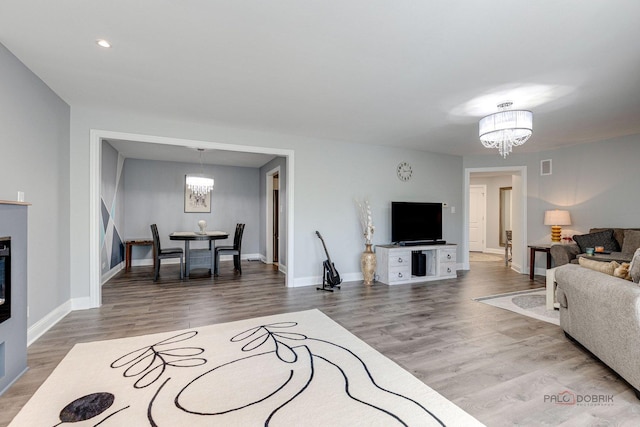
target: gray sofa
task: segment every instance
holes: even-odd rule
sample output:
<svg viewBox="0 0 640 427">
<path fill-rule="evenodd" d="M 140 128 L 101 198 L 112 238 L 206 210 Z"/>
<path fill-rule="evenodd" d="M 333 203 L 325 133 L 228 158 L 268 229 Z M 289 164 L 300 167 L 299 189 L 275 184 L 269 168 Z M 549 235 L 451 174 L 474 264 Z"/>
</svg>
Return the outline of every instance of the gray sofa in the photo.
<svg viewBox="0 0 640 427">
<path fill-rule="evenodd" d="M 592 270 L 573 264 L 568 264 L 555 269 L 556 292 L 560 313 L 560 326 L 568 337 L 576 341 L 616 372 L 633 387 L 637 397 L 640 398 L 640 287 L 635 283 Z"/>
<path fill-rule="evenodd" d="M 640 247 L 640 243 L 637 242 L 638 233 L 628 233 L 632 236 L 633 242 L 629 241 L 625 244 L 625 235 L 627 230 L 639 231 L 640 229 L 636 228 L 592 228 L 588 233 L 596 233 L 608 230 L 613 230 L 613 236 L 618 246 L 619 251 L 613 251 L 609 254 L 596 254 L 588 258 L 605 262 L 616 261 L 620 263 L 625 262 L 630 262 L 636 248 Z M 571 263 L 578 263 L 578 258 L 582 256 L 587 256 L 581 250 L 577 243 L 570 244 L 556 244 L 551 246 L 550 253 L 556 267 Z"/>
</svg>

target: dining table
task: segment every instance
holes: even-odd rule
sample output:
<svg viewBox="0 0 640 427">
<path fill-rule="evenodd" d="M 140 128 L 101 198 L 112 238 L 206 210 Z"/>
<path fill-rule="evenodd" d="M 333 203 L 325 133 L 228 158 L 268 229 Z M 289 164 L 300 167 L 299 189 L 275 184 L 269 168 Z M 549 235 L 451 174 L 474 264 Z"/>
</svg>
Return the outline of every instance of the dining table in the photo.
<svg viewBox="0 0 640 427">
<path fill-rule="evenodd" d="M 184 241 L 185 249 L 185 270 L 184 275 L 187 280 L 189 278 L 189 274 L 192 268 L 209 267 L 212 275 L 215 270 L 215 241 L 229 238 L 229 233 L 222 231 L 174 231 L 169 236 L 170 240 L 180 241 Z M 190 243 L 194 241 L 209 241 L 208 249 L 190 249 Z M 201 264 L 205 260 L 208 264 Z"/>
</svg>

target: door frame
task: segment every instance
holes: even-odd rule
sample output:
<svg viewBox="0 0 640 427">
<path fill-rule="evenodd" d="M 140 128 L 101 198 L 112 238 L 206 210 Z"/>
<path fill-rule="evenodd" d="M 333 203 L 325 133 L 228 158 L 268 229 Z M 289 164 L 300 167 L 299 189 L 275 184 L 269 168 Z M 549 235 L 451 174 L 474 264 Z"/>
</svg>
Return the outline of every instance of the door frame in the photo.
<svg viewBox="0 0 640 427">
<path fill-rule="evenodd" d="M 266 240 L 265 263 L 269 264 L 273 264 L 273 212 L 273 190 L 275 189 L 273 185 L 273 179 L 274 175 L 280 176 L 281 167 L 278 166 L 270 170 L 265 173 L 266 181 L 265 197 L 266 203 Z M 280 193 L 280 184 L 281 180 L 278 179 L 278 189 Z M 278 258 L 280 261 L 280 256 L 278 253 Z M 280 244 L 277 249 L 280 250 Z"/>
<path fill-rule="evenodd" d="M 115 139 L 166 145 L 173 145 L 187 147 L 194 147 L 250 153 L 269 154 L 286 158 L 285 168 L 287 179 L 285 185 L 287 201 L 286 207 L 287 247 L 286 253 L 287 265 L 287 271 L 285 275 L 285 286 L 290 287 L 295 287 L 294 276 L 294 210 L 294 150 L 277 148 L 221 143 L 210 141 L 193 140 L 180 138 L 91 129 L 89 139 L 89 198 L 90 202 L 89 211 L 89 237 L 90 241 L 89 266 L 89 295 L 87 303 L 81 308 L 95 308 L 100 307 L 102 299 L 101 286 L 100 255 L 100 192 L 102 172 L 101 168 L 102 154 L 101 146 L 103 140 Z"/>
<path fill-rule="evenodd" d="M 509 166 L 503 167 L 464 168 L 463 192 L 465 200 L 464 207 L 462 250 L 462 262 L 464 270 L 469 270 L 469 245 L 468 241 L 469 237 L 469 195 L 470 177 L 472 173 L 489 172 L 507 172 L 521 177 L 521 186 L 520 203 L 521 207 L 519 212 L 514 211 L 512 216 L 515 224 L 516 216 L 521 225 L 520 230 L 513 229 L 514 235 L 513 257 L 511 268 L 523 274 L 527 273 L 528 269 L 527 222 L 527 193 L 528 189 L 527 178 L 527 166 Z M 517 232 L 519 235 L 519 246 L 517 251 L 515 245 L 517 243 L 515 237 Z M 518 195 L 514 194 L 512 200 Z M 520 255 L 516 258 L 516 252 Z"/>
</svg>

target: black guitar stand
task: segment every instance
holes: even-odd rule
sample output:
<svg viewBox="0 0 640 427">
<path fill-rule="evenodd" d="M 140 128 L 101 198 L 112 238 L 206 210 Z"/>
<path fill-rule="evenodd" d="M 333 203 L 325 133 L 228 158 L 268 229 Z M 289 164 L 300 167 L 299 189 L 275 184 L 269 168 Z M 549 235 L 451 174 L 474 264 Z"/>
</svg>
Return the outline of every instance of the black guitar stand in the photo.
<svg viewBox="0 0 640 427">
<path fill-rule="evenodd" d="M 335 290 L 332 288 L 336 288 L 340 289 L 340 285 L 330 285 L 328 279 L 330 272 L 326 265 L 323 264 L 324 270 L 323 280 L 322 287 L 318 287 L 315 289 L 331 292 Z"/>
</svg>

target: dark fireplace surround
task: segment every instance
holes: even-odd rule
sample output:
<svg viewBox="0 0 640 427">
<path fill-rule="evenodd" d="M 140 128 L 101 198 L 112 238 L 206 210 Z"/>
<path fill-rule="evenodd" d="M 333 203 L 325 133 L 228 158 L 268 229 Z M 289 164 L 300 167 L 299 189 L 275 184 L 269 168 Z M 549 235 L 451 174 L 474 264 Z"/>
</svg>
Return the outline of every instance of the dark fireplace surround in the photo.
<svg viewBox="0 0 640 427">
<path fill-rule="evenodd" d="M 0 323 L 1 323 L 7 320 L 11 317 L 11 242 L 11 237 L 0 237 Z"/>
</svg>

